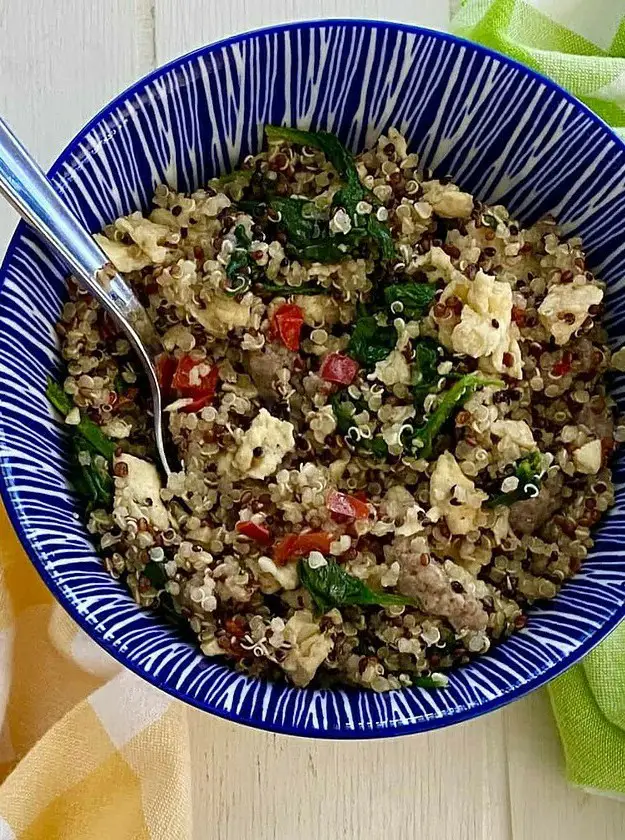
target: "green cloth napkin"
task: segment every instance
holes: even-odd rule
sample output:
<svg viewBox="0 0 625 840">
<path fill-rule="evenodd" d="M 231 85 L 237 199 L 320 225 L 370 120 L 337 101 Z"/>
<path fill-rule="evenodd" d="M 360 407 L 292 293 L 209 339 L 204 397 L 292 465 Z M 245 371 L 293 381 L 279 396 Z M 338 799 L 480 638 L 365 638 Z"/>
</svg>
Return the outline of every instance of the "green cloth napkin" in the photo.
<svg viewBox="0 0 625 840">
<path fill-rule="evenodd" d="M 625 137 L 625 0 L 466 0 L 451 23 L 453 32 L 509 55 L 552 78 L 584 102 Z M 549 685 L 549 694 L 563 745 L 569 782 L 590 791 L 625 796 L 625 621 L 601 645 Z"/>
<path fill-rule="evenodd" d="M 466 0 L 452 22 L 452 30 L 456 33 L 505 53 L 545 74 L 567 89 L 591 108 L 625 137 L 625 3 L 621 0 Z"/>
</svg>

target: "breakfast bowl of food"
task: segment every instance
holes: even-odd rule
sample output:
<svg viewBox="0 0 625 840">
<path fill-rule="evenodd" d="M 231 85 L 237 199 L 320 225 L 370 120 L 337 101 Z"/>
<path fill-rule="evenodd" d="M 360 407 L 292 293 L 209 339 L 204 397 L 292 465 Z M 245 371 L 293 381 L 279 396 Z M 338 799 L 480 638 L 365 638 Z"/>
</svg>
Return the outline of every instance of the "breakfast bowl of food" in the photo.
<svg viewBox="0 0 625 840">
<path fill-rule="evenodd" d="M 158 69 L 112 102 L 77 135 L 50 170 L 54 185 L 150 315 L 171 474 L 164 474 L 155 447 L 150 387 L 125 334 L 24 224 L 14 235 L 0 275 L 0 484 L 5 506 L 27 553 L 51 591 L 87 633 L 117 660 L 162 690 L 202 710 L 262 729 L 322 738 L 386 737 L 444 726 L 493 710 L 543 684 L 582 657 L 625 617 L 625 560 L 620 457 L 623 354 L 619 352 L 625 249 L 625 146 L 596 116 L 550 81 L 491 51 L 442 33 L 384 22 L 326 21 L 277 26 L 208 46 Z"/>
</svg>

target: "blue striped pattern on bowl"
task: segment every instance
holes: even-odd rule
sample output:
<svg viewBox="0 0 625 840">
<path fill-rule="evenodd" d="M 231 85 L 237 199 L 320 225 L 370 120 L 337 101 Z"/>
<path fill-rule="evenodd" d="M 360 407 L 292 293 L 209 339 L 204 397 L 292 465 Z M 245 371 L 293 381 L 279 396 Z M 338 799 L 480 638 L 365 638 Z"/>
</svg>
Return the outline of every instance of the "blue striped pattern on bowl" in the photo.
<svg viewBox="0 0 625 840">
<path fill-rule="evenodd" d="M 625 147 L 595 116 L 553 84 L 503 57 L 447 35 L 395 24 L 337 21 L 289 25 L 246 35 L 194 52 L 151 74 L 104 109 L 70 144 L 52 168 L 54 183 L 91 231 L 139 206 L 148 206 L 154 185 L 162 181 L 189 191 L 259 148 L 263 122 L 322 127 L 337 132 L 355 151 L 374 141 L 379 133 L 393 124 L 406 134 L 426 164 L 484 200 L 504 203 L 525 222 L 552 211 L 569 234 L 582 234 L 592 268 L 609 283 L 608 322 L 613 341 L 620 335 L 625 308 L 622 267 L 625 254 Z M 118 660 L 164 690 L 200 708 L 255 727 L 316 737 L 373 737 L 415 732 L 466 719 L 502 705 L 550 679 L 589 650 L 625 616 L 625 517 L 620 483 L 617 506 L 599 529 L 596 550 L 554 602 L 533 609 L 527 628 L 482 658 L 452 674 L 449 689 L 436 692 L 412 689 L 381 695 L 354 690 L 304 690 L 261 682 L 233 672 L 219 660 L 205 658 L 158 617 L 140 610 L 120 584 L 109 577 L 96 556 L 65 478 L 65 433 L 51 413 L 43 394 L 46 373 L 56 373 L 60 361 L 53 327 L 65 296 L 63 267 L 23 225 L 13 238 L 0 279 L 0 481 L 4 501 L 26 550 L 51 590 L 83 628 Z"/>
</svg>

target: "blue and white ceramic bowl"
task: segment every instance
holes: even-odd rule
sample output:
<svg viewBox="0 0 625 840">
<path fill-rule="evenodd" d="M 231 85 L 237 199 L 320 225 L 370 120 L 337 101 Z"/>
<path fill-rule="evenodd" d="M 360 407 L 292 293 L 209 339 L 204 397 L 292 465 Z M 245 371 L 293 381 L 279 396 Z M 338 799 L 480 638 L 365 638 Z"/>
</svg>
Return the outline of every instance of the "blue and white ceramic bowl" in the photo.
<svg viewBox="0 0 625 840">
<path fill-rule="evenodd" d="M 488 202 L 503 202 L 526 223 L 549 211 L 560 220 L 566 233 L 582 235 L 592 268 L 608 283 L 608 325 L 615 342 L 625 319 L 625 147 L 598 118 L 552 83 L 496 53 L 436 32 L 386 23 L 335 21 L 288 25 L 245 35 L 202 49 L 159 69 L 114 100 L 80 132 L 58 159 L 50 173 L 59 191 L 91 231 L 149 201 L 155 185 L 164 181 L 190 191 L 260 147 L 263 123 L 324 127 L 339 134 L 355 151 L 364 148 L 391 124 L 405 133 L 424 163 Z M 109 577 L 98 560 L 65 479 L 65 435 L 43 396 L 46 374 L 55 373 L 60 361 L 53 328 L 65 297 L 64 268 L 22 224 L 14 236 L 0 278 L 0 482 L 5 505 L 28 554 L 52 592 L 90 636 L 127 667 L 170 694 L 217 715 L 265 729 L 316 737 L 357 738 L 413 733 L 464 720 L 496 708 L 553 678 L 582 656 L 625 617 L 625 519 L 622 463 L 617 466 L 618 503 L 598 531 L 596 548 L 574 580 L 566 584 L 555 601 L 532 610 L 528 626 L 488 655 L 452 674 L 449 689 L 435 692 L 414 688 L 382 695 L 355 690 L 310 690 L 265 683 L 233 672 L 219 660 L 206 658 L 161 619 L 138 608 L 121 584 Z"/>
</svg>

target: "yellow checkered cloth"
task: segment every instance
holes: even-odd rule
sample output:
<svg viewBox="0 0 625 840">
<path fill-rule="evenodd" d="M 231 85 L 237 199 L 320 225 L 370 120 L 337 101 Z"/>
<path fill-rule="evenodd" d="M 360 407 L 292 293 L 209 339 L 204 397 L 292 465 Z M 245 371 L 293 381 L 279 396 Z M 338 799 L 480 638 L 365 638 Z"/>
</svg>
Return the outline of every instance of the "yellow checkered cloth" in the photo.
<svg viewBox="0 0 625 840">
<path fill-rule="evenodd" d="M 85 635 L 53 600 L 22 549 L 0 505 L 0 840 L 188 840 L 191 836 L 190 773 L 187 715 L 182 704 L 174 701 L 120 666 Z"/>
</svg>

